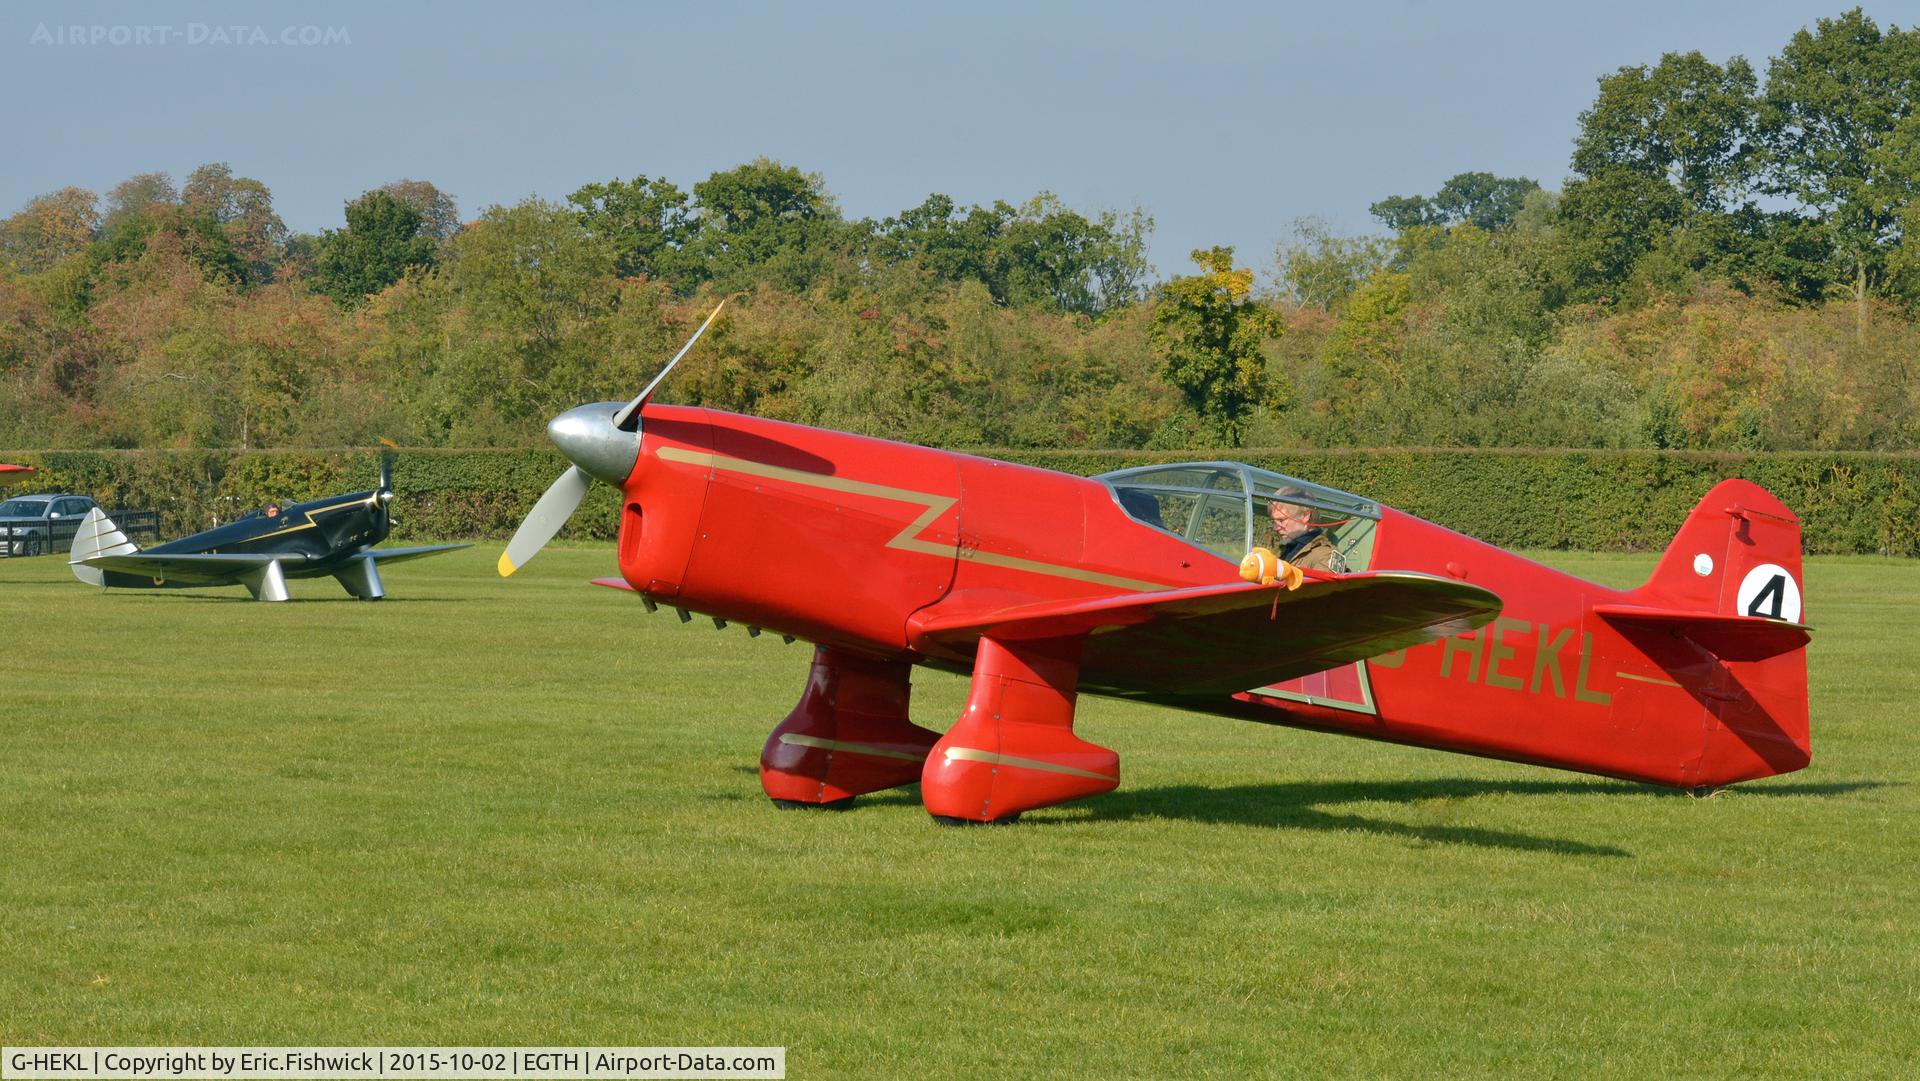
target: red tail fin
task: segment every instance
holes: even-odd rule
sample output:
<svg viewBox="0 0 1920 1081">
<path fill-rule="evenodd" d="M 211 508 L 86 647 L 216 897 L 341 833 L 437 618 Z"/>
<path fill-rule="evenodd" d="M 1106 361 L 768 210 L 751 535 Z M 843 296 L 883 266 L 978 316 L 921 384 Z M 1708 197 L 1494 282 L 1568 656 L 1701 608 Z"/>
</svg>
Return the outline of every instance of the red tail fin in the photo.
<svg viewBox="0 0 1920 1081">
<path fill-rule="evenodd" d="M 1800 769 L 1810 756 L 1805 648 L 1736 650 L 1724 646 L 1730 627 L 1747 619 L 1805 623 L 1800 525 L 1798 518 L 1766 489 L 1745 480 L 1727 480 L 1714 487 L 1691 512 L 1646 585 L 1631 594 L 1632 603 L 1649 608 L 1690 611 L 1723 618 L 1699 621 L 1712 629 L 1695 636 L 1680 619 L 1665 620 L 1668 631 L 1695 639 L 1718 669 L 1702 702 L 1720 723 L 1709 735 L 1702 783 L 1714 784 Z M 1781 647 L 1784 633 L 1805 634 L 1801 629 L 1760 630 L 1745 638 L 1765 637 Z"/>
<path fill-rule="evenodd" d="M 1744 480 L 1727 480 L 1716 486 L 1693 510 L 1667 550 L 1647 585 L 1637 592 L 1645 602 L 1723 615 L 1758 616 L 1802 623 L 1800 524 L 1798 518 L 1764 488 Z"/>
</svg>

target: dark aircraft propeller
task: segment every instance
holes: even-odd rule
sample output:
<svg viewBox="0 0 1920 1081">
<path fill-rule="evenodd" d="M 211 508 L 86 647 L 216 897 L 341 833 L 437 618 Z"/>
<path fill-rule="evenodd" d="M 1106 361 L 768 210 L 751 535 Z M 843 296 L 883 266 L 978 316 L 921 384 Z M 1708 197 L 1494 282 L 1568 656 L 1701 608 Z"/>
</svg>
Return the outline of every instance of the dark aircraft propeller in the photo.
<svg viewBox="0 0 1920 1081">
<path fill-rule="evenodd" d="M 376 491 L 376 503 L 380 518 L 388 529 L 397 524 L 391 517 L 390 506 L 394 497 L 392 478 L 395 455 L 398 445 L 389 439 L 381 438 L 380 442 L 383 446 L 379 466 L 379 479 Z"/>
<path fill-rule="evenodd" d="M 557 478 L 531 509 L 497 562 L 499 575 L 508 576 L 536 555 L 572 516 L 595 478 L 616 486 L 624 484 L 637 461 L 640 443 L 639 412 L 656 389 L 711 325 L 731 297 L 723 299 L 677 353 L 633 399 L 627 402 L 602 402 L 578 406 L 561 414 L 548 423 L 548 435 L 572 465 Z"/>
</svg>

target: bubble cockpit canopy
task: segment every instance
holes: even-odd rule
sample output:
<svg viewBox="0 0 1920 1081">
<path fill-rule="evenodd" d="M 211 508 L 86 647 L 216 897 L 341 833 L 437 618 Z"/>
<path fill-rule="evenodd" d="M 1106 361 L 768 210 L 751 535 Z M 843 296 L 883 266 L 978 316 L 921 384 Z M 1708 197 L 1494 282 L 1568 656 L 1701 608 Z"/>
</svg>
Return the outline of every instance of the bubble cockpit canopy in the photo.
<svg viewBox="0 0 1920 1081">
<path fill-rule="evenodd" d="M 1254 546 L 1273 546 L 1268 508 L 1277 501 L 1307 509 L 1309 524 L 1322 529 L 1340 550 L 1350 571 L 1365 570 L 1370 560 L 1374 530 L 1380 515 L 1379 504 L 1360 496 L 1241 463 L 1217 461 L 1136 467 L 1102 474 L 1093 479 L 1106 483 L 1127 515 L 1236 564 Z"/>
</svg>

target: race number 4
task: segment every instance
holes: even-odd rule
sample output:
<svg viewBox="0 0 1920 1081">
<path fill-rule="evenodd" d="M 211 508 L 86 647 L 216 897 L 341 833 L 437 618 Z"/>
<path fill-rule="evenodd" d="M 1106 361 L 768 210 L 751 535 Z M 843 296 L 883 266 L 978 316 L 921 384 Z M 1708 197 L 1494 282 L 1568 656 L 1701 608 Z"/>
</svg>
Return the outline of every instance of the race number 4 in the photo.
<svg viewBox="0 0 1920 1081">
<path fill-rule="evenodd" d="M 1737 594 L 1736 611 L 1740 614 L 1799 623 L 1803 600 L 1798 583 L 1783 567 L 1773 564 L 1763 564 L 1750 569 L 1743 578 Z"/>
</svg>

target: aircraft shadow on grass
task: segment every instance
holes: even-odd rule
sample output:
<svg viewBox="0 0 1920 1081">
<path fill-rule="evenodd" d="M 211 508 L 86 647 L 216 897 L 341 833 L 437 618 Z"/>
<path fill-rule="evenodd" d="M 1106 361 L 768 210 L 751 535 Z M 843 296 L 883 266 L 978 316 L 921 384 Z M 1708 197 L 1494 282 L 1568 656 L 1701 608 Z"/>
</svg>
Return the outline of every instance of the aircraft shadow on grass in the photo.
<svg viewBox="0 0 1920 1081">
<path fill-rule="evenodd" d="M 255 603 L 250 596 L 235 596 L 181 592 L 165 598 L 165 604 L 250 604 Z M 386 596 L 381 603 L 389 605 L 404 605 L 420 603 L 437 605 L 470 603 L 478 598 L 468 597 L 400 597 Z M 291 597 L 281 603 L 295 606 L 308 604 L 327 605 L 353 601 L 358 598 L 349 597 Z"/>
<path fill-rule="evenodd" d="M 1606 781 L 1502 781 L 1457 779 L 1271 783 L 1220 787 L 1177 785 L 1119 790 L 1081 804 L 1071 814 L 1025 816 L 1023 821 L 1030 826 L 1158 818 L 1282 829 L 1356 831 L 1428 844 L 1464 844 L 1478 847 L 1630 859 L 1634 853 L 1616 846 L 1473 826 L 1408 824 L 1327 810 L 1340 805 L 1369 803 L 1408 804 L 1431 800 L 1516 795 L 1692 797 L 1687 792 L 1629 782 Z M 1886 787 L 1890 781 L 1776 782 L 1726 790 L 1730 795 L 1772 797 L 1825 797 Z M 908 788 L 862 796 L 859 807 L 917 806 L 920 797 Z"/>
<path fill-rule="evenodd" d="M 1328 810 L 1343 804 L 1370 803 L 1407 804 L 1436 799 L 1459 799 L 1499 795 L 1642 795 L 1689 798 L 1687 793 L 1648 785 L 1603 781 L 1494 781 L 1447 779 L 1441 780 L 1322 782 L 1286 782 L 1214 788 L 1182 785 L 1117 792 L 1086 805 L 1086 818 L 1097 821 L 1158 817 L 1216 824 L 1239 824 L 1281 829 L 1355 830 L 1427 843 L 1445 843 L 1588 856 L 1631 857 L 1634 853 L 1616 846 L 1472 826 L 1407 824 Z M 1830 795 L 1879 787 L 1878 781 L 1764 785 L 1733 790 L 1742 796 Z"/>
<path fill-rule="evenodd" d="M 1178 785 L 1118 791 L 1084 805 L 1084 815 L 1054 821 L 1119 821 L 1155 818 L 1270 828 L 1360 832 L 1425 844 L 1463 844 L 1477 847 L 1601 857 L 1630 857 L 1634 854 L 1620 847 L 1468 825 L 1409 824 L 1330 810 L 1342 804 L 1370 803 L 1410 804 L 1423 801 L 1520 792 L 1583 791 L 1590 786 L 1542 782 L 1535 785 L 1455 780 L 1448 781 L 1286 782 L 1219 787 Z M 1598 792 L 1608 786 L 1595 784 L 1590 789 Z"/>
</svg>

